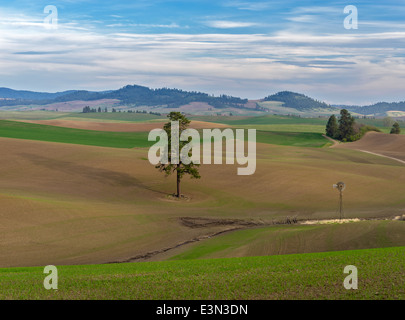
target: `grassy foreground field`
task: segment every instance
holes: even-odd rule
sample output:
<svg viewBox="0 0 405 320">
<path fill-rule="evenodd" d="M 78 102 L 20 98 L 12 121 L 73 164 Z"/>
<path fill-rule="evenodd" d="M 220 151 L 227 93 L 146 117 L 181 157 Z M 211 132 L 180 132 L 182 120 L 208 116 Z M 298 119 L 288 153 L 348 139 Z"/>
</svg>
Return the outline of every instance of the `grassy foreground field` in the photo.
<svg viewBox="0 0 405 320">
<path fill-rule="evenodd" d="M 0 299 L 175 299 L 348 299 L 405 299 L 404 277 L 405 271 L 405 247 L 307 254 L 221 259 L 96 265 L 68 266 L 58 266 L 59 281 L 57 290 L 46 291 L 43 286 L 44 275 L 43 268 L 24 268 L 0 269 Z M 358 270 L 358 290 L 346 290 L 342 284 L 346 276 L 343 271 L 346 265 L 354 265 Z"/>
</svg>

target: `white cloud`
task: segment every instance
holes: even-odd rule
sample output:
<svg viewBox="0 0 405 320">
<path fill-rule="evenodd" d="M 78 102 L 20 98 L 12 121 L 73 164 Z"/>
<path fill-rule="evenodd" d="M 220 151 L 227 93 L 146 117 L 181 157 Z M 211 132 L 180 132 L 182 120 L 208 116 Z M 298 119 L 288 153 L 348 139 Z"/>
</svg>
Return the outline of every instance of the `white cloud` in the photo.
<svg viewBox="0 0 405 320">
<path fill-rule="evenodd" d="M 258 25 L 257 23 L 249 22 L 228 21 L 221 20 L 217 20 L 213 21 L 208 21 L 207 20 L 206 25 L 213 28 L 227 29 L 234 28 L 240 28 L 256 26 Z"/>
<path fill-rule="evenodd" d="M 229 1 L 225 3 L 224 2 L 224 6 L 229 7 L 234 7 L 240 10 L 256 11 L 260 11 L 274 7 L 275 3 L 273 0 L 273 2 L 269 1 L 260 2 L 246 1 Z"/>
<path fill-rule="evenodd" d="M 176 87 L 188 90 L 199 90 L 217 94 L 223 93 L 252 98 L 260 98 L 279 90 L 292 90 L 314 95 L 332 102 L 342 102 L 342 97 L 355 103 L 383 100 L 387 95 L 394 99 L 402 93 L 405 70 L 405 32 L 346 33 L 342 30 L 342 34 L 326 34 L 283 31 L 272 34 L 178 34 L 174 33 L 156 34 L 119 33 L 102 34 L 73 24 L 59 24 L 58 30 L 47 30 L 42 26 L 41 21 L 22 16 L 10 17 L 0 25 L 0 86 L 45 91 L 56 91 L 70 89 L 81 89 L 100 90 L 116 88 L 133 83 L 155 87 Z M 257 23 L 214 20 L 211 26 L 222 29 L 253 26 Z M 143 25 L 175 31 L 181 27 L 177 23 L 169 24 Z"/>
<path fill-rule="evenodd" d="M 177 23 L 165 24 L 138 24 L 128 23 L 126 24 L 122 23 L 118 23 L 116 24 L 111 24 L 106 26 L 109 27 L 133 27 L 152 28 L 166 28 L 170 29 L 181 28 Z M 183 28 L 187 28 L 189 27 L 185 27 Z"/>
</svg>

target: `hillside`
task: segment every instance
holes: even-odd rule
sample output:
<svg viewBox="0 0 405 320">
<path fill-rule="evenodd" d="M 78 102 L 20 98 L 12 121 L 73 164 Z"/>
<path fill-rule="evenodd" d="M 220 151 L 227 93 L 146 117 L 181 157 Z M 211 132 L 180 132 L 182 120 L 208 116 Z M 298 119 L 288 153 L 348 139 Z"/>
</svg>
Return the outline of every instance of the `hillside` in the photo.
<svg viewBox="0 0 405 320">
<path fill-rule="evenodd" d="M 264 101 L 275 101 L 282 102 L 284 107 L 291 108 L 295 109 L 299 111 L 319 109 L 336 109 L 337 112 L 339 110 L 325 103 L 311 98 L 302 94 L 292 92 L 288 91 L 283 91 L 278 93 L 271 95 L 265 98 Z"/>
<path fill-rule="evenodd" d="M 55 99 L 61 96 L 73 93 L 75 90 L 66 91 L 62 92 L 51 93 L 41 92 L 37 92 L 21 90 L 15 90 L 7 88 L 0 88 L 0 99 L 31 100 L 48 100 Z"/>
<path fill-rule="evenodd" d="M 263 99 L 253 100 L 223 94 L 216 96 L 207 93 L 196 91 L 186 91 L 179 89 L 164 88 L 152 89 L 144 86 L 134 85 L 128 85 L 116 90 L 97 92 L 82 90 L 71 90 L 53 93 L 26 91 L 0 88 L 0 108 L 11 111 L 18 110 L 38 110 L 42 109 L 55 111 L 72 112 L 81 112 L 85 106 L 111 110 L 112 106 L 124 112 L 129 109 L 142 111 L 144 110 L 163 113 L 174 111 L 200 115 L 262 115 L 266 114 L 295 115 L 304 117 L 319 116 L 326 116 L 339 113 L 340 109 L 344 108 L 355 114 L 379 117 L 389 116 L 398 118 L 405 116 L 405 102 L 381 102 L 367 106 L 331 105 L 302 94 L 289 91 L 282 91 L 268 96 Z"/>
<path fill-rule="evenodd" d="M 404 112 L 404 116 L 405 114 L 405 101 L 401 101 L 403 102 L 394 102 L 390 103 L 386 102 L 381 102 L 368 106 L 353 106 L 347 107 L 348 110 L 357 113 L 365 115 L 384 116 L 389 115 L 389 112 L 393 111 L 397 111 Z"/>
<path fill-rule="evenodd" d="M 187 178 L 182 182 L 184 193 L 192 200 L 180 203 L 168 197 L 175 189 L 175 176 L 166 178 L 147 161 L 148 148 L 147 132 L 104 132 L 9 122 L 3 121 L 0 145 L 3 155 L 0 160 L 0 203 L 2 207 L 1 222 L 3 247 L 0 251 L 0 266 L 5 267 L 55 264 L 102 263 L 125 260 L 175 246 L 186 241 L 234 228 L 235 224 L 226 224 L 235 220 L 261 225 L 284 219 L 288 216 L 296 216 L 300 219 L 326 219 L 336 217 L 337 194 L 331 185 L 340 179 L 348 185 L 345 195 L 345 218 L 386 217 L 402 214 L 404 206 L 403 186 L 405 167 L 389 159 L 355 151 L 332 148 L 301 147 L 306 137 L 293 132 L 288 137 L 264 132 L 263 137 L 272 143 L 257 143 L 257 166 L 255 175 L 242 177 L 236 174 L 238 165 L 201 165 L 200 170 L 202 179 L 197 181 Z M 196 228 L 184 224 L 182 218 L 197 219 L 202 217 L 217 222 Z M 367 247 L 379 241 L 385 233 L 377 232 L 377 238 L 367 238 Z M 321 233 L 321 238 L 312 233 L 320 242 L 331 241 L 330 233 Z M 293 146 L 291 139 L 295 136 L 300 146 Z M 263 134 L 258 131 L 258 142 Z M 314 140 L 309 135 L 307 143 Z"/>
<path fill-rule="evenodd" d="M 91 108 L 99 106 L 96 101 L 100 101 L 100 107 L 107 101 L 117 101 L 116 106 L 121 106 L 123 110 L 130 108 L 152 108 L 156 111 L 165 113 L 165 109 L 178 109 L 183 112 L 190 112 L 196 114 L 214 114 L 220 112 L 255 115 L 265 114 L 270 112 L 278 114 L 285 114 L 315 111 L 325 115 L 339 110 L 325 103 L 313 99 L 301 94 L 286 91 L 275 94 L 261 100 L 250 100 L 223 94 L 216 96 L 201 92 L 166 88 L 152 89 L 144 86 L 134 85 L 128 85 L 120 89 L 101 92 L 94 92 L 83 90 L 72 90 L 53 94 L 24 91 L 19 91 L 3 88 L 0 92 L 0 107 L 14 107 L 26 105 L 43 106 L 48 110 L 81 111 L 77 101 L 82 101 L 81 105 L 92 104 Z M 71 104 L 76 101 L 76 106 L 66 107 L 60 104 Z M 277 109 L 272 108 L 276 102 Z"/>
<path fill-rule="evenodd" d="M 340 144 L 335 148 L 351 149 L 369 152 L 374 153 L 401 160 L 405 162 L 405 156 L 404 152 L 405 148 L 405 135 L 388 134 L 373 132 L 368 132 L 363 138 L 355 142 L 349 143 Z"/>
<path fill-rule="evenodd" d="M 205 93 L 192 91 L 190 92 L 177 89 L 162 88 L 158 89 L 151 89 L 143 86 L 133 85 L 129 85 L 120 89 L 111 91 L 99 92 L 92 92 L 84 90 L 76 91 L 68 91 L 61 93 L 49 94 L 45 93 L 21 92 L 10 89 L 5 89 L 0 92 L 0 106 L 33 105 L 47 105 L 60 102 L 81 101 L 91 101 L 107 99 L 115 99 L 119 100 L 121 105 L 132 107 L 143 106 L 151 107 L 154 106 L 173 107 L 175 108 L 195 102 L 204 102 L 215 108 L 227 108 L 231 107 L 238 108 L 249 108 L 244 105 L 248 103 L 248 100 L 226 95 L 221 95 L 216 97 Z"/>
</svg>

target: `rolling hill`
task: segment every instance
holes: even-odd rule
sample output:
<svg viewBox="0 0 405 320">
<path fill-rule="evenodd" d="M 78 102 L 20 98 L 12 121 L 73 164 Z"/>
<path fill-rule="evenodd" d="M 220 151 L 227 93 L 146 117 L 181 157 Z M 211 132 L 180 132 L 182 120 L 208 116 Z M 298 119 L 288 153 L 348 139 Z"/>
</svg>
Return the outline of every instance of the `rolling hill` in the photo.
<svg viewBox="0 0 405 320">
<path fill-rule="evenodd" d="M 346 144 L 340 144 L 335 147 L 337 148 L 359 150 L 365 152 L 377 154 L 396 159 L 400 161 L 405 161 L 405 156 L 403 152 L 405 148 L 405 135 L 387 134 L 375 132 L 367 132 L 363 138 L 359 140 L 352 143 Z"/>
<path fill-rule="evenodd" d="M 257 143 L 257 172 L 252 176 L 241 177 L 236 174 L 237 165 L 215 166 L 201 165 L 201 179 L 197 182 L 187 178 L 183 181 L 184 191 L 192 200 L 180 203 L 169 197 L 175 186 L 173 177 L 164 178 L 147 160 L 146 133 L 117 133 L 62 128 L 50 126 L 3 122 L 3 135 L 0 139 L 3 156 L 0 160 L 0 203 L 3 209 L 0 215 L 3 248 L 0 252 L 0 267 L 94 263 L 102 263 L 128 260 L 167 248 L 171 248 L 190 240 L 210 235 L 237 227 L 229 222 L 238 221 L 265 226 L 288 216 L 296 216 L 300 219 L 328 219 L 336 217 L 337 194 L 331 185 L 340 180 L 345 181 L 348 187 L 345 196 L 345 218 L 364 218 L 368 217 L 387 218 L 401 214 L 404 207 L 403 186 L 405 167 L 393 160 L 352 150 L 295 146 L 288 140 L 289 145 L 279 145 L 286 137 L 280 136 L 271 143 Z M 367 232 L 357 248 L 374 246 L 387 238 L 387 244 L 396 245 L 395 234 L 391 226 L 396 229 L 397 223 L 376 225 L 376 237 Z M 333 249 L 342 249 L 340 237 L 332 238 L 319 227 L 319 233 L 306 233 L 310 225 L 297 234 L 297 238 L 285 238 L 291 243 L 319 238 Z M 272 252 L 270 246 L 261 247 L 259 236 L 281 236 L 286 234 L 271 233 L 273 229 L 253 234 L 252 251 Z M 184 223 L 184 218 L 191 222 L 203 218 L 215 223 L 194 227 Z M 313 249 L 302 243 L 302 250 Z M 160 260 L 160 254 L 152 257 Z M 306 137 L 299 137 L 298 143 Z M 307 137 L 309 143 L 314 138 Z"/>
<path fill-rule="evenodd" d="M 264 101 L 273 101 L 282 102 L 285 107 L 295 109 L 299 111 L 308 110 L 326 109 L 330 109 L 336 111 L 340 110 L 325 103 L 311 98 L 302 94 L 292 92 L 288 91 L 284 91 L 269 96 L 264 99 Z"/>
<path fill-rule="evenodd" d="M 207 115 L 219 115 L 223 114 L 230 115 L 261 115 L 266 114 L 295 115 L 304 117 L 315 116 L 327 116 L 333 114 L 338 114 L 340 109 L 345 108 L 354 114 L 381 117 L 387 116 L 398 117 L 405 117 L 405 102 L 395 102 L 391 103 L 381 102 L 368 106 L 331 105 L 302 94 L 289 91 L 282 91 L 257 100 L 250 100 L 223 94 L 216 96 L 197 91 L 186 91 L 178 89 L 164 88 L 153 89 L 138 85 L 128 85 L 116 90 L 97 92 L 82 90 L 71 90 L 53 93 L 38 92 L 0 88 L 0 108 L 4 110 L 55 110 L 67 112 L 81 112 L 86 105 L 92 108 L 102 107 L 102 109 L 114 107 L 121 111 L 132 110 L 144 110 L 163 113 L 167 113 L 174 110 L 190 114 Z"/>
<path fill-rule="evenodd" d="M 71 94 L 77 91 L 73 90 L 72 90 L 54 93 L 41 92 L 37 92 L 22 90 L 15 90 L 7 88 L 0 88 L 0 100 L 52 100 L 62 96 Z"/>
<path fill-rule="evenodd" d="M 381 116 L 392 115 L 389 113 L 395 112 L 404 113 L 399 116 L 405 116 L 405 101 L 401 101 L 403 102 L 394 102 L 390 103 L 386 102 L 381 102 L 368 106 L 355 106 L 347 107 L 348 110 L 357 113 L 365 115 Z"/>
<path fill-rule="evenodd" d="M 64 102 L 77 101 L 93 101 L 109 99 L 119 101 L 119 105 L 131 107 L 135 107 L 139 106 L 146 107 L 154 107 L 158 106 L 179 108 L 180 106 L 187 105 L 194 102 L 203 102 L 208 104 L 213 108 L 249 108 L 244 104 L 248 104 L 248 100 L 226 95 L 221 95 L 217 97 L 204 93 L 192 91 L 192 92 L 175 89 L 164 88 L 156 89 L 151 89 L 143 86 L 133 85 L 129 85 L 117 90 L 100 92 L 94 92 L 82 90 L 73 90 L 54 94 L 44 93 L 38 93 L 27 91 L 18 91 L 4 88 L 0 92 L 0 106 L 35 105 L 47 105 Z"/>
</svg>

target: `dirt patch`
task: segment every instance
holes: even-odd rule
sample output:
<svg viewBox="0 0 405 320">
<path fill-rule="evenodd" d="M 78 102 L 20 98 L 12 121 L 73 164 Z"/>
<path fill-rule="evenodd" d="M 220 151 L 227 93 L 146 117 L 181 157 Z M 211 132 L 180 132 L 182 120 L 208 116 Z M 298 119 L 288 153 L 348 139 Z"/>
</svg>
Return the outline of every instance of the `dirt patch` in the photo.
<svg viewBox="0 0 405 320">
<path fill-rule="evenodd" d="M 262 226 L 267 224 L 262 221 L 258 221 L 238 219 L 222 219 L 194 217 L 181 217 L 180 222 L 185 226 L 191 228 L 203 228 L 217 226 L 230 226 L 245 227 Z"/>
<path fill-rule="evenodd" d="M 119 132 L 148 132 L 154 129 L 162 129 L 165 122 L 142 123 L 102 122 L 89 121 L 71 120 L 18 120 L 23 122 L 46 125 L 69 128 L 79 129 L 100 131 Z M 227 129 L 228 125 L 200 121 L 192 121 L 189 128 L 198 129 L 225 128 Z"/>
</svg>

